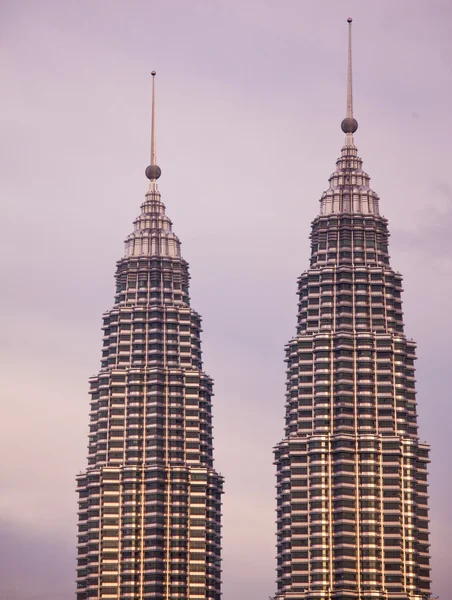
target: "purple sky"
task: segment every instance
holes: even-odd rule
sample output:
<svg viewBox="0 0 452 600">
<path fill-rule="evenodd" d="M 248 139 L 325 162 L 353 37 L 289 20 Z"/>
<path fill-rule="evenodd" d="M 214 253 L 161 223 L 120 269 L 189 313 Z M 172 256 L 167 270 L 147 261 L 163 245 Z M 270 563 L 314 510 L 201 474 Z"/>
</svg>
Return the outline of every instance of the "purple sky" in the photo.
<svg viewBox="0 0 452 600">
<path fill-rule="evenodd" d="M 451 174 L 452 6 L 449 0 L 348 1 L 186 0 L 65 0 L 3 0 L 0 4 L 0 72 L 1 88 L 0 183 L 2 228 L 0 262 L 2 277 L 0 356 L 2 368 L 2 433 L 0 437 L 0 600 L 67 600 L 74 595 L 76 501 L 74 475 L 85 467 L 88 424 L 88 377 L 99 369 L 102 313 L 113 304 L 113 271 L 147 188 L 143 172 L 149 156 L 150 70 L 157 69 L 158 160 L 163 172 L 159 187 L 190 265 L 192 305 L 204 318 L 203 346 L 205 369 L 216 380 L 214 416 L 217 469 L 226 476 L 224 503 L 224 600 L 265 600 L 275 589 L 275 485 L 272 448 L 282 437 L 284 406 L 284 345 L 295 332 L 296 278 L 308 266 L 310 225 L 344 139 L 339 126 L 345 112 L 346 16 L 354 16 L 355 113 L 360 125 L 355 141 L 390 224 L 392 266 L 404 275 L 406 333 L 418 342 L 418 394 L 421 437 L 433 445 L 430 475 L 434 593 L 448 600 L 452 548 L 451 407 L 452 178 Z"/>
</svg>

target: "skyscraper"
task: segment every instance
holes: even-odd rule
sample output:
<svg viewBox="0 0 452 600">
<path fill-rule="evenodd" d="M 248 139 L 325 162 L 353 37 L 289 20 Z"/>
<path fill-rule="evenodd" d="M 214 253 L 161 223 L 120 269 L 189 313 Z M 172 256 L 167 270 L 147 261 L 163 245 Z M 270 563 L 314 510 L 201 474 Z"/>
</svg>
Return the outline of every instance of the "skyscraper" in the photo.
<svg viewBox="0 0 452 600">
<path fill-rule="evenodd" d="M 179 240 L 166 213 L 157 184 L 161 171 L 156 163 L 154 71 L 153 73 L 151 163 L 145 171 L 150 184 L 132 233 L 126 239 L 124 256 L 117 262 L 114 307 L 103 315 L 103 342 L 101 371 L 90 379 L 91 406 L 87 471 L 77 477 L 79 504 L 77 600 L 94 598 L 105 600 L 184 600 L 219 599 L 221 579 L 220 556 L 221 535 L 220 530 L 222 479 L 213 468 L 212 421 L 211 408 L 212 380 L 202 369 L 200 338 L 201 318 L 190 306 L 188 264 L 181 256 Z"/>
<path fill-rule="evenodd" d="M 401 301 L 402 277 L 390 267 L 388 248 L 388 222 L 380 215 L 379 198 L 371 188 L 369 176 L 363 171 L 353 136 L 359 126 L 353 115 L 351 43 L 351 22 L 349 18 L 347 112 L 341 126 L 346 137 L 336 169 L 329 179 L 329 186 L 320 199 L 320 213 L 312 222 L 310 267 L 298 279 L 298 307 L 297 334 L 286 346 L 287 378 L 285 436 L 275 449 L 277 478 L 277 598 L 299 600 L 419 600 L 430 597 L 427 491 L 427 466 L 430 448 L 418 438 L 415 387 L 415 343 L 405 336 Z"/>
</svg>

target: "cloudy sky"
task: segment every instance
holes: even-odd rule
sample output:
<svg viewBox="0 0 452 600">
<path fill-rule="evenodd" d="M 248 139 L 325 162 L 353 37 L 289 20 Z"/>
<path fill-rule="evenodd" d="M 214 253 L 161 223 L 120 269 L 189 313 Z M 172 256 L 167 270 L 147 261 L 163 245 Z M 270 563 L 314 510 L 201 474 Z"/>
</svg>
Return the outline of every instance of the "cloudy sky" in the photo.
<svg viewBox="0 0 452 600">
<path fill-rule="evenodd" d="M 66 600 L 74 597 L 76 499 L 74 475 L 85 467 L 88 417 L 87 379 L 99 369 L 101 313 L 113 304 L 113 270 L 147 187 L 143 172 L 149 156 L 150 70 L 157 69 L 158 161 L 162 169 L 160 189 L 192 270 L 191 302 L 204 318 L 203 344 L 205 368 L 216 380 L 215 413 L 216 466 L 227 477 L 224 501 L 224 600 L 265 600 L 275 589 L 275 497 L 272 448 L 282 437 L 284 396 L 284 345 L 295 331 L 296 277 L 308 266 L 310 225 L 344 139 L 339 127 L 345 111 L 346 17 L 354 16 L 355 111 L 360 127 L 355 139 L 390 226 L 392 266 L 404 275 L 406 332 L 418 342 L 418 395 L 421 438 L 432 443 L 431 488 L 433 592 L 447 600 L 452 545 L 450 456 L 451 452 L 452 220 L 451 127 L 452 6 L 448 0 L 311 1 L 223 0 L 1 0 L 0 5 L 0 184 L 1 202 L 0 271 L 2 276 L 0 355 L 2 377 L 0 455 L 0 600 Z"/>
</svg>

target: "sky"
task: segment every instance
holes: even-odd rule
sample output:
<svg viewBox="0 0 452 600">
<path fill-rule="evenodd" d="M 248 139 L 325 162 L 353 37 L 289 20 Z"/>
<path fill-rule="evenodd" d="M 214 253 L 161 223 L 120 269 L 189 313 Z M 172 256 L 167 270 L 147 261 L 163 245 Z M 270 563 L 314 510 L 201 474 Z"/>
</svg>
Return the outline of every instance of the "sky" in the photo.
<svg viewBox="0 0 452 600">
<path fill-rule="evenodd" d="M 215 380 L 214 419 L 216 469 L 226 477 L 223 518 L 223 600 L 264 600 L 275 591 L 275 478 L 272 448 L 284 435 L 284 346 L 296 331 L 296 278 L 309 266 L 309 228 L 344 140 L 339 124 L 345 115 L 347 16 L 354 17 L 354 106 L 359 125 L 355 140 L 391 228 L 391 266 L 403 274 L 406 333 L 418 342 L 417 382 L 421 439 L 431 443 L 430 491 L 433 593 L 447 600 L 452 552 L 451 403 L 452 182 L 451 115 L 452 72 L 451 3 L 447 0 L 360 1 L 166 0 L 0 0 L 0 219 L 0 269 L 3 290 L 0 301 L 1 424 L 0 453 L 0 600 L 66 600 L 74 597 L 76 530 L 75 475 L 86 467 L 88 420 L 88 377 L 100 369 L 101 314 L 113 305 L 115 266 L 147 188 L 144 170 L 149 161 L 150 71 L 157 70 L 157 156 L 163 173 L 158 185 L 190 266 L 192 306 L 203 316 L 203 366 Z"/>
</svg>

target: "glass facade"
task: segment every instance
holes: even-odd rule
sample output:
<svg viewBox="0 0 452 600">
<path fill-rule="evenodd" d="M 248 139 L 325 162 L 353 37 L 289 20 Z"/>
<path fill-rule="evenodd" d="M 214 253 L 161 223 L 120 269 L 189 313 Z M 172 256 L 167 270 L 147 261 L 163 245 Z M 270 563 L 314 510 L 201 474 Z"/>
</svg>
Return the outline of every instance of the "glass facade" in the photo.
<svg viewBox="0 0 452 600">
<path fill-rule="evenodd" d="M 202 319 L 190 306 L 188 265 L 180 254 L 180 243 L 167 216 L 156 183 L 153 179 L 131 235 L 126 240 L 124 257 L 117 262 L 114 307 L 103 316 L 103 341 L 101 371 L 90 380 L 91 405 L 87 470 L 77 477 L 79 499 L 77 600 L 97 599 L 130 600 L 220 599 L 221 573 L 221 499 L 223 480 L 213 468 L 213 448 L 211 403 L 213 381 L 202 369 L 200 337 Z"/>
<path fill-rule="evenodd" d="M 351 133 L 347 132 L 346 141 L 334 172 L 320 201 L 320 213 L 312 223 L 310 268 L 298 279 L 298 314 L 296 335 L 286 346 L 287 378 L 285 436 L 275 449 L 277 475 L 277 599 L 298 600 L 419 600 L 430 597 L 427 471 L 429 448 L 418 439 L 415 386 L 415 343 L 405 337 L 401 301 L 402 277 L 390 267 L 387 220 L 380 215 L 378 195 L 371 190 Z"/>
</svg>

